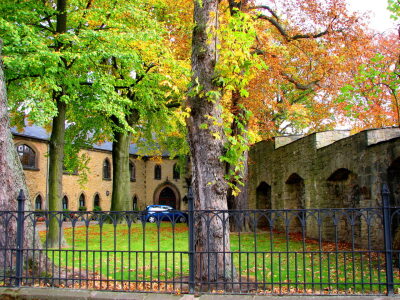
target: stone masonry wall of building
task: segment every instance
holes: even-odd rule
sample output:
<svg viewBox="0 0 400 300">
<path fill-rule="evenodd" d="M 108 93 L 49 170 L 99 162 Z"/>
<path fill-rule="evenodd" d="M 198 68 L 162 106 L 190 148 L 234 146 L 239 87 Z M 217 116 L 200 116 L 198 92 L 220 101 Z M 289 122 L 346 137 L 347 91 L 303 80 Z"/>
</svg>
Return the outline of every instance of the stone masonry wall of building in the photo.
<svg viewBox="0 0 400 300">
<path fill-rule="evenodd" d="M 137 205 L 136 209 L 143 210 L 146 205 L 157 204 L 160 193 L 165 187 L 169 187 L 174 191 L 177 201 L 177 209 L 187 209 L 187 204 L 182 201 L 186 193 L 184 174 L 181 174 L 180 179 L 173 179 L 173 167 L 177 160 L 172 160 L 166 157 L 156 159 L 150 158 L 145 158 L 139 159 L 135 156 L 131 155 L 129 160 L 135 165 L 135 180 L 130 182 L 131 193 L 130 198 L 126 200 L 130 209 L 133 209 L 133 200 L 136 195 Z M 88 163 L 88 180 L 84 185 L 79 184 L 79 175 L 63 174 L 63 197 L 66 196 L 68 200 L 68 209 L 73 210 L 78 210 L 79 206 L 79 197 L 84 194 L 85 204 L 88 210 L 92 210 L 94 206 L 94 201 L 96 194 L 99 197 L 101 210 L 109 210 L 111 205 L 112 180 L 107 180 L 103 178 L 103 163 L 105 159 L 109 159 L 112 169 L 112 156 L 110 151 L 94 149 L 89 150 L 84 150 L 80 151 L 91 158 Z M 35 151 L 37 159 L 35 170 L 28 169 L 24 169 L 31 200 L 33 204 L 37 196 L 40 195 L 44 201 L 42 208 L 48 208 L 46 199 L 47 191 L 48 157 L 47 159 L 48 147 L 48 142 L 44 140 L 15 136 L 14 141 L 16 146 L 26 144 Z M 161 179 L 154 179 L 154 168 L 157 163 L 161 166 L 162 175 Z"/>
<path fill-rule="evenodd" d="M 314 134 L 283 144 L 275 140 L 259 142 L 250 149 L 249 174 L 249 208 L 268 207 L 275 209 L 330 208 L 358 208 L 381 207 L 381 189 L 383 183 L 392 183 L 392 193 L 400 189 L 399 180 L 395 181 L 389 173 L 392 169 L 400 170 L 400 130 L 395 128 L 367 130 L 351 136 L 345 131 L 329 131 Z M 357 220 L 356 228 L 360 246 L 367 242 L 363 234 L 366 224 L 363 219 Z M 307 227 L 307 236 L 312 237 L 318 237 L 317 225 L 308 220 Z M 261 183 L 269 185 L 271 197 L 261 196 L 259 187 Z M 344 237 L 349 229 L 348 221 L 341 221 L 339 228 L 340 234 Z M 370 237 L 376 245 L 382 244 L 381 230 L 375 230 L 376 236 Z M 329 228 L 332 224 L 325 227 L 322 235 L 329 239 L 331 235 Z M 256 201 L 270 201 L 270 204 L 261 204 Z"/>
<path fill-rule="evenodd" d="M 47 193 L 47 177 L 48 163 L 48 159 L 46 155 L 38 155 L 36 158 L 36 168 L 32 170 L 28 169 L 24 170 L 30 198 L 33 200 L 39 195 L 45 200 Z M 16 147 L 25 144 L 32 148 L 36 153 L 41 153 L 46 154 L 48 151 L 48 143 L 45 141 L 31 139 L 18 137 L 15 137 L 14 140 Z"/>
</svg>

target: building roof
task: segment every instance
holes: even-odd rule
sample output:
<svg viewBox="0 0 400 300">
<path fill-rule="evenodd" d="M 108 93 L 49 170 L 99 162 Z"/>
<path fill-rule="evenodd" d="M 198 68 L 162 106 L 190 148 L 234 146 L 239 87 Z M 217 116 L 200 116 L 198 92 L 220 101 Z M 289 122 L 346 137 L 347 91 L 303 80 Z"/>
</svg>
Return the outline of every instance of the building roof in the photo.
<svg viewBox="0 0 400 300">
<path fill-rule="evenodd" d="M 28 125 L 21 130 L 23 131 L 18 131 L 16 127 L 12 127 L 11 130 L 12 134 L 16 136 L 24 137 L 39 140 L 45 141 L 49 141 L 50 137 L 50 133 L 44 128 L 39 126 L 33 125 Z M 93 149 L 101 150 L 106 151 L 112 151 L 112 142 L 104 142 L 100 144 L 94 144 L 92 145 Z M 129 153 L 132 155 L 138 155 L 139 151 L 137 145 L 135 144 L 131 144 L 130 147 Z M 163 152 L 163 156 L 168 156 L 168 154 Z"/>
</svg>

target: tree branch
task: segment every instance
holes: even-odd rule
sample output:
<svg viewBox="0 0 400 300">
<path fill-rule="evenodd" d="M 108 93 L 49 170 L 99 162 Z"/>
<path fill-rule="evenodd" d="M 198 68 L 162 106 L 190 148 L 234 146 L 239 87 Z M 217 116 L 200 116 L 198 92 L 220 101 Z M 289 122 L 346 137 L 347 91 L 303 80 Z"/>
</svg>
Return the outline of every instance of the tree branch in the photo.
<svg viewBox="0 0 400 300">
<path fill-rule="evenodd" d="M 290 83 L 294 84 L 297 89 L 305 91 L 307 90 L 311 90 L 318 84 L 320 80 L 315 80 L 307 84 L 304 84 L 300 83 L 296 80 L 290 75 L 284 72 L 281 72 L 281 75 L 287 79 Z"/>
<path fill-rule="evenodd" d="M 333 22 L 336 18 L 336 16 L 332 19 L 327 28 L 323 31 L 317 33 L 299 34 L 298 34 L 291 36 L 288 33 L 281 23 L 279 22 L 279 18 L 277 14 L 268 6 L 264 5 L 261 5 L 257 6 L 251 7 L 251 9 L 264 9 L 268 11 L 272 16 L 272 17 L 267 16 L 260 13 L 257 17 L 260 19 L 263 19 L 269 21 L 280 33 L 285 39 L 288 42 L 301 39 L 316 38 L 322 37 L 323 36 L 329 33 L 331 26 Z"/>
<path fill-rule="evenodd" d="M 138 77 L 135 82 L 130 86 L 132 87 L 140 82 L 152 68 L 156 66 L 155 64 L 151 63 L 147 66 L 147 68 L 144 73 L 145 74 L 143 74 L 139 76 Z"/>
</svg>

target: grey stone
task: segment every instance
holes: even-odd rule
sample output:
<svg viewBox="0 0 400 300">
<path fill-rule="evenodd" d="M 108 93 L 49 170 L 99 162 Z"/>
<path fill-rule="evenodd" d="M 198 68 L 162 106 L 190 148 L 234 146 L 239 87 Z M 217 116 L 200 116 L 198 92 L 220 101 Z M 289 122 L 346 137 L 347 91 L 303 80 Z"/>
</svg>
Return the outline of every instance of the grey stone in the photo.
<svg viewBox="0 0 400 300">
<path fill-rule="evenodd" d="M 248 201 L 250 209 L 269 207 L 273 209 L 326 208 L 346 208 L 381 207 L 381 184 L 388 181 L 391 191 L 400 191 L 400 157 L 400 128 L 379 129 L 367 130 L 351 136 L 347 131 L 331 131 L 313 134 L 296 140 L 291 137 L 275 138 L 275 141 L 262 141 L 252 146 L 249 153 L 249 173 Z M 356 247 L 367 247 L 367 226 L 362 226 L 359 221 L 356 225 Z M 383 237 L 381 229 L 374 237 L 372 246 L 381 249 L 383 244 Z M 307 223 L 307 235 L 314 238 L 317 233 L 317 226 Z M 350 225 L 343 225 L 340 229 L 341 240 L 345 240 L 349 233 Z M 400 205 L 400 192 L 396 193 L 392 192 L 393 202 Z M 270 187 L 268 192 L 259 188 L 263 182 Z M 331 227 L 325 227 L 322 237 L 328 237 L 326 230 L 331 230 Z M 294 176 L 300 177 L 299 183 L 289 180 Z M 396 171 L 389 174 L 390 166 L 394 166 Z M 299 225 L 293 224 L 290 230 L 294 230 Z M 283 141 L 289 142 L 283 145 Z M 275 143 L 275 147 L 270 146 Z"/>
</svg>

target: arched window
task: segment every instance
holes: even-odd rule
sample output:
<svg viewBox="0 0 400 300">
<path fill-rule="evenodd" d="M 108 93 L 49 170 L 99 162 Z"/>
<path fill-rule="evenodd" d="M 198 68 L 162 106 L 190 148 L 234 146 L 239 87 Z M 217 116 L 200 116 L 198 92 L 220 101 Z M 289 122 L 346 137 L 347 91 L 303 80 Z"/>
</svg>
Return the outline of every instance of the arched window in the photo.
<svg viewBox="0 0 400 300">
<path fill-rule="evenodd" d="M 28 169 L 34 169 L 37 167 L 36 164 L 36 154 L 34 150 L 32 148 L 25 144 L 22 144 L 17 146 L 17 152 L 19 156 L 23 168 Z"/>
<path fill-rule="evenodd" d="M 180 169 L 177 163 L 175 163 L 173 167 L 173 179 L 180 179 Z"/>
<path fill-rule="evenodd" d="M 154 173 L 154 177 L 155 179 L 160 180 L 161 178 L 161 165 L 156 164 L 158 165 L 155 166 Z"/>
<path fill-rule="evenodd" d="M 110 180 L 111 178 L 111 166 L 110 162 L 108 158 L 106 158 L 103 163 L 103 179 Z"/>
<path fill-rule="evenodd" d="M 100 197 L 98 193 L 96 193 L 96 195 L 94 197 L 94 203 L 93 201 L 94 205 L 92 206 L 96 207 L 100 207 Z"/>
<path fill-rule="evenodd" d="M 68 209 L 68 197 L 66 196 L 64 196 L 62 200 L 62 207 L 63 211 L 64 209 Z"/>
<path fill-rule="evenodd" d="M 129 164 L 130 180 L 131 181 L 133 182 L 136 181 L 136 170 L 135 165 L 134 163 L 130 161 Z"/>
<path fill-rule="evenodd" d="M 38 210 L 42 210 L 42 199 L 41 195 L 38 195 L 35 200 L 35 209 Z"/>
<path fill-rule="evenodd" d="M 79 207 L 85 207 L 85 197 L 83 193 L 82 193 L 79 198 Z"/>
<path fill-rule="evenodd" d="M 137 206 L 138 200 L 137 196 L 135 195 L 132 200 L 132 210 L 137 210 Z"/>
</svg>

